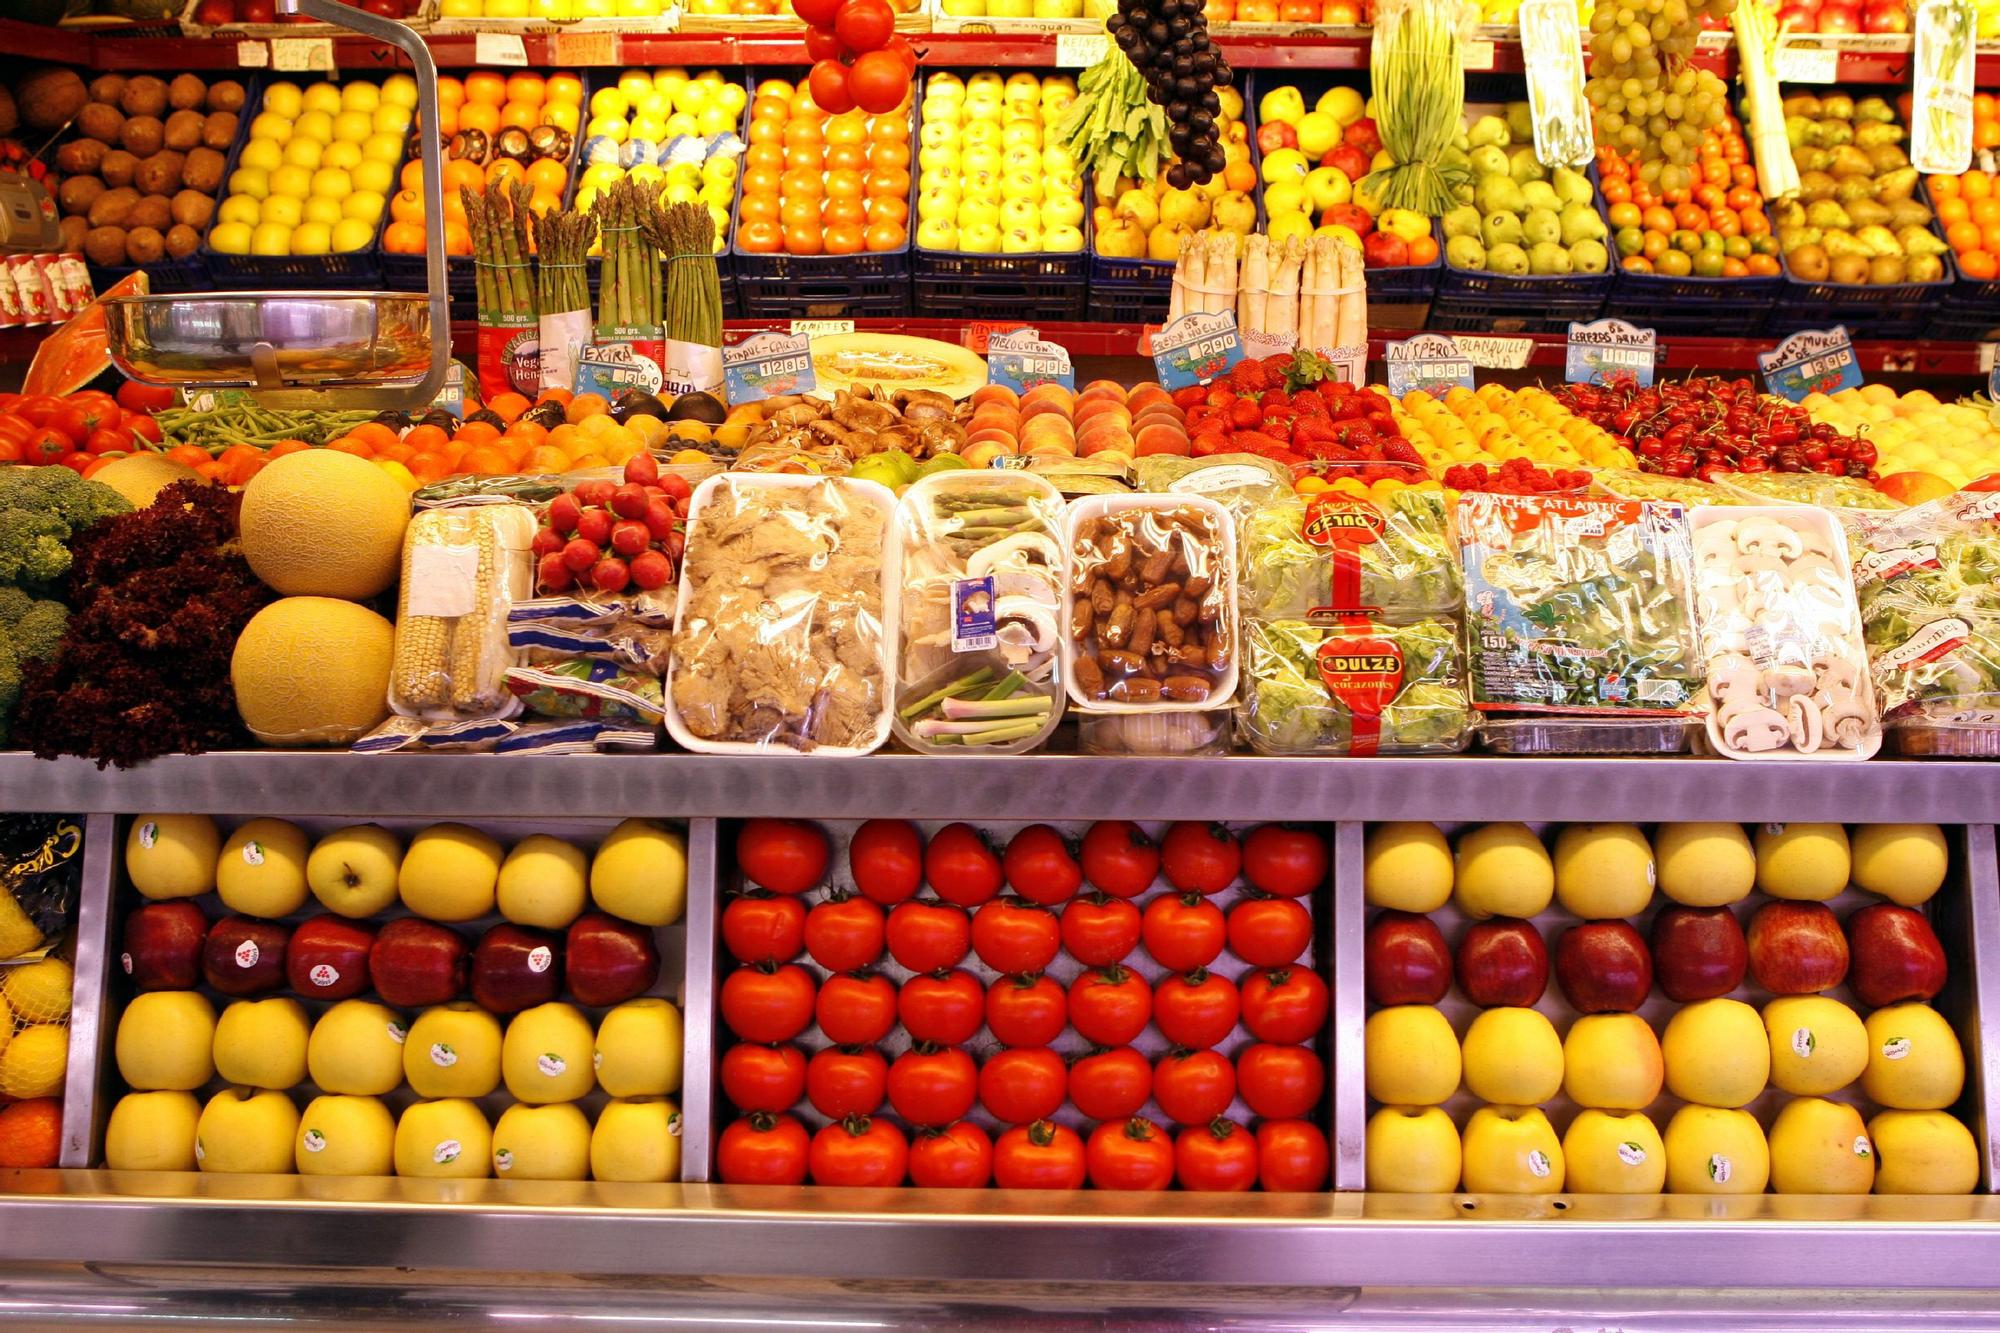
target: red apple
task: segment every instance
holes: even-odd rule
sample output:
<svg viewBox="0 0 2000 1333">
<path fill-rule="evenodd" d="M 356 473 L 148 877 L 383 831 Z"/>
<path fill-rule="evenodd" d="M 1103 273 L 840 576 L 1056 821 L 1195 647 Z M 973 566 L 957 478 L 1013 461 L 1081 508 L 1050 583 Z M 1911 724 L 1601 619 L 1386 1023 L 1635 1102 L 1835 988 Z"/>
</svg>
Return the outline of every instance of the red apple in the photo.
<svg viewBox="0 0 2000 1333">
<path fill-rule="evenodd" d="M 1376 916 L 1364 940 L 1365 985 L 1369 998 L 1378 1005 L 1435 1004 L 1447 994 L 1452 978 L 1452 956 L 1439 928 L 1424 914 L 1387 909 Z"/>
<path fill-rule="evenodd" d="M 277 18 L 274 0 L 240 0 L 237 9 L 239 19 L 245 23 L 274 23 Z"/>
<path fill-rule="evenodd" d="M 278 989 L 284 982 L 288 932 L 283 924 L 239 916 L 230 916 L 217 921 L 208 931 L 203 948 L 202 971 L 208 986 L 230 997 L 256 996 Z"/>
<path fill-rule="evenodd" d="M 1376 268 L 1407 267 L 1410 257 L 1408 242 L 1387 232 L 1376 231 L 1370 233 L 1364 238 L 1363 247 L 1365 266 Z"/>
<path fill-rule="evenodd" d="M 1821 903 L 1779 900 L 1766 903 L 1751 919 L 1747 940 L 1750 971 L 1757 984 L 1773 994 L 1805 994 L 1823 992 L 1839 985 L 1848 971 L 1849 946 L 1833 913 Z"/>
<path fill-rule="evenodd" d="M 1559 939 L 1555 959 L 1555 971 L 1560 989 L 1575 1009 L 1584 1014 L 1635 1011 L 1643 1004 L 1652 986 L 1653 963 L 1645 942 L 1635 929 L 1623 920 L 1590 921 L 1566 930 Z"/>
<path fill-rule="evenodd" d="M 1861 19 L 1862 31 L 1870 33 L 1889 33 L 1894 34 L 1908 32 L 1911 26 L 1911 19 L 1901 0 L 1878 0 L 1863 9 Z"/>
<path fill-rule="evenodd" d="M 1365 209 L 1353 204 L 1334 204 L 1322 211 L 1321 225 L 1342 225 L 1348 227 L 1364 239 L 1372 233 L 1374 226 L 1374 219 Z"/>
<path fill-rule="evenodd" d="M 459 998 L 466 989 L 469 950 L 464 938 L 446 927 L 415 917 L 405 917 L 390 921 L 381 928 L 369 955 L 369 971 L 378 996 L 386 1003 L 401 1007 L 418 1007 L 440 1004 Z"/>
<path fill-rule="evenodd" d="M 1349 124 L 1343 132 L 1343 142 L 1367 158 L 1372 158 L 1383 146 L 1376 123 L 1372 118 L 1363 117 Z"/>
<path fill-rule="evenodd" d="M 291 990 L 303 997 L 331 1000 L 347 999 L 365 992 L 370 986 L 369 955 L 376 938 L 373 929 L 330 913 L 309 919 L 294 929 L 287 951 L 286 970 Z"/>
<path fill-rule="evenodd" d="M 1727 995 L 1741 984 L 1748 964 L 1747 947 L 1742 930 L 1730 908 L 1673 906 L 1657 913 L 1651 930 L 1651 949 L 1659 987 L 1668 997 L 1682 1004 Z"/>
<path fill-rule="evenodd" d="M 1290 124 L 1279 121 L 1271 121 L 1261 125 L 1257 131 L 1256 138 L 1260 153 L 1268 154 L 1287 148 L 1297 148 L 1298 140 L 1296 129 Z"/>
<path fill-rule="evenodd" d="M 1471 926 L 1459 943 L 1455 959 L 1455 970 L 1460 988 L 1470 1000 L 1481 1007 L 1532 1007 L 1543 994 L 1548 980 L 1549 960 L 1543 940 L 1532 924 L 1519 919 L 1497 918 Z"/>
<path fill-rule="evenodd" d="M 571 997 L 585 1006 L 611 1006 L 643 994 L 658 980 L 661 960 L 650 929 L 596 911 L 580 916 L 568 929 L 566 944 L 566 966 Z"/>
<path fill-rule="evenodd" d="M 210 923 L 198 905 L 188 899 L 146 903 L 126 919 L 120 962 L 125 973 L 132 978 L 138 992 L 194 989 L 202 980 L 201 960 Z"/>
<path fill-rule="evenodd" d="M 1822 34 L 1833 33 L 1851 33 L 1860 31 L 1860 12 L 1858 6 L 1842 1 L 1838 3 L 1830 1 L 1822 4 L 1817 15 L 1817 31 Z"/>
<path fill-rule="evenodd" d="M 505 923 L 490 928 L 481 938 L 473 954 L 471 970 L 471 996 L 477 1004 L 495 1014 L 512 1013 L 555 1000 L 561 991 L 562 961 L 559 941 L 550 933 Z"/>
<path fill-rule="evenodd" d="M 1948 972 L 1944 949 L 1925 915 L 1906 907 L 1881 902 L 1852 913 L 1845 924 L 1853 961 L 1848 978 L 1855 997 L 1868 1006 L 1877 1007 L 1913 1000 L 1928 1001 L 1942 989 Z"/>
<path fill-rule="evenodd" d="M 202 0 L 195 13 L 194 21 L 199 25 L 213 27 L 235 22 L 236 16 L 236 8 L 233 0 Z"/>
</svg>

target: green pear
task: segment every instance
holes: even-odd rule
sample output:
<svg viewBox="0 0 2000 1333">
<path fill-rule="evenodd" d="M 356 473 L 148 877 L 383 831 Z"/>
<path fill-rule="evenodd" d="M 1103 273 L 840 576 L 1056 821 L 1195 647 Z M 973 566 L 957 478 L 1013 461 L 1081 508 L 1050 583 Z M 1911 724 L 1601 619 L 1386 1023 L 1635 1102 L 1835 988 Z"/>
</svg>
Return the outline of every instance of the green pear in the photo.
<svg viewBox="0 0 2000 1333">
<path fill-rule="evenodd" d="M 1521 276 L 1529 273 L 1529 259 L 1527 253 L 1518 244 L 1504 243 L 1488 248 L 1487 267 L 1489 271 L 1508 276 Z"/>
<path fill-rule="evenodd" d="M 1562 210 L 1559 220 L 1562 244 L 1573 245 L 1582 240 L 1602 240 L 1606 233 L 1605 224 L 1594 208 L 1582 204 L 1572 204 Z"/>
<path fill-rule="evenodd" d="M 1504 109 L 1505 118 L 1512 140 L 1517 143 L 1531 143 L 1534 137 L 1534 129 L 1531 103 L 1524 101 L 1508 102 Z"/>
<path fill-rule="evenodd" d="M 1553 186 L 1546 181 L 1536 180 L 1523 184 L 1522 188 L 1523 198 L 1530 209 L 1545 209 L 1559 212 L 1564 205 Z"/>
<path fill-rule="evenodd" d="M 1480 234 L 1481 220 L 1478 210 L 1468 205 L 1462 205 L 1452 209 L 1445 214 L 1442 221 L 1446 238 L 1469 237 L 1475 238 Z"/>
<path fill-rule="evenodd" d="M 1489 213 L 1482 222 L 1481 239 L 1488 249 L 1503 245 L 1518 245 L 1523 238 L 1523 226 L 1521 218 L 1514 213 L 1501 211 Z"/>
<path fill-rule="evenodd" d="M 1553 174 L 1553 189 L 1564 204 L 1589 204 L 1593 196 L 1592 188 L 1586 176 L 1568 167 L 1557 167 Z"/>
<path fill-rule="evenodd" d="M 1572 271 L 1579 273 L 1602 273 L 1608 268 L 1609 256 L 1605 246 L 1599 240 L 1583 240 L 1570 245 L 1569 252 Z"/>
<path fill-rule="evenodd" d="M 1532 245 L 1528 255 L 1530 271 L 1536 275 L 1562 275 L 1571 272 L 1571 264 L 1568 251 L 1554 241 L 1543 241 Z"/>
<path fill-rule="evenodd" d="M 1506 146 L 1513 141 L 1507 121 L 1498 116 L 1489 114 L 1481 117 L 1472 125 L 1468 133 L 1468 142 L 1473 149 L 1488 145 Z"/>
<path fill-rule="evenodd" d="M 1474 202 L 1482 214 L 1507 213 L 1519 214 L 1525 211 L 1526 205 L 1518 184 L 1504 174 L 1482 177 L 1476 185 Z"/>
<path fill-rule="evenodd" d="M 1449 238 L 1445 248 L 1445 261 L 1453 268 L 1463 270 L 1484 270 L 1487 266 L 1487 252 L 1477 235 L 1460 235 Z"/>
<path fill-rule="evenodd" d="M 1521 235 L 1525 243 L 1531 246 L 1558 241 L 1562 235 L 1561 217 L 1554 211 L 1543 207 L 1529 210 L 1522 222 Z"/>
<path fill-rule="evenodd" d="M 1509 175 L 1518 183 L 1523 184 L 1532 180 L 1547 180 L 1548 172 L 1536 157 L 1532 145 L 1513 148 L 1510 154 L 1509 165 Z"/>
</svg>

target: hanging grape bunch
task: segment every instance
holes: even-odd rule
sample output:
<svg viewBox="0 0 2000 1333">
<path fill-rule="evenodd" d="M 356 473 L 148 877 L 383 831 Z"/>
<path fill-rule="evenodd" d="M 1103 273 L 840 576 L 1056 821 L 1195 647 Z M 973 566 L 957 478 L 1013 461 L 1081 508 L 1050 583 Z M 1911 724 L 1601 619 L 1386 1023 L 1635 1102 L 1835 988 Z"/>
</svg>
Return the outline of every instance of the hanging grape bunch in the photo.
<svg viewBox="0 0 2000 1333">
<path fill-rule="evenodd" d="M 1642 176 L 1670 190 L 1692 183 L 1685 167 L 1694 161 L 1704 131 L 1720 122 L 1726 106 L 1726 87 L 1716 75 L 1688 64 L 1707 16 L 1726 23 L 1738 0 L 1599 0 L 1591 16 L 1586 94 L 1593 107 L 1597 142 L 1623 153 L 1637 152 L 1644 163 Z"/>
<path fill-rule="evenodd" d="M 1147 97 L 1164 109 L 1169 127 L 1169 142 L 1179 160 L 1167 167 L 1165 181 L 1178 190 L 1207 182 L 1227 165 L 1216 122 L 1222 107 L 1216 88 L 1230 86 L 1234 76 L 1221 50 L 1212 44 L 1206 25 L 1203 0 L 1120 0 L 1118 12 L 1108 18 L 1107 29 L 1120 49 L 1145 79 Z"/>
</svg>

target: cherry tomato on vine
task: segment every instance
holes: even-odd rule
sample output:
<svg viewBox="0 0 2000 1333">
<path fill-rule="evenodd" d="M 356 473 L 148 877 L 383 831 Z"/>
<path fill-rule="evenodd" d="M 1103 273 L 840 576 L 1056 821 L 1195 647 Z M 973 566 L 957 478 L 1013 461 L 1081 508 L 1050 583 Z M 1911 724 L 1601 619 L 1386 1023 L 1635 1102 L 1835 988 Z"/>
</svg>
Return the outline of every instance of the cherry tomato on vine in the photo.
<svg viewBox="0 0 2000 1333">
<path fill-rule="evenodd" d="M 1310 1042 L 1324 1030 L 1328 1011 L 1328 993 L 1326 985 L 1312 970 L 1294 967 L 1253 973 L 1244 979 L 1241 989 L 1244 1025 L 1258 1041 L 1282 1044 Z"/>
<path fill-rule="evenodd" d="M 1054 1115 L 1064 1101 L 1068 1074 L 1061 1056 L 1043 1047 L 1024 1047 L 1004 1050 L 994 1054 L 978 1072 L 978 1100 L 1001 1123 L 1022 1125 Z"/>
<path fill-rule="evenodd" d="M 1070 985 L 1067 997 L 1070 1026 L 1095 1045 L 1112 1046 L 1127 1044 L 1143 1032 L 1152 1014 L 1152 990 L 1139 974 L 1123 967 L 1115 965 L 1082 973 Z"/>
<path fill-rule="evenodd" d="M 824 832 L 813 824 L 785 819 L 751 819 L 743 823 L 736 840 L 737 865 L 752 883 L 776 893 L 792 895 L 803 893 L 821 882 L 827 869 L 828 847 Z"/>
<path fill-rule="evenodd" d="M 791 1115 L 758 1113 L 735 1120 L 724 1130 L 718 1145 L 718 1166 L 721 1182 L 729 1184 L 799 1185 L 806 1181 L 810 1138 L 802 1124 Z"/>
<path fill-rule="evenodd" d="M 1237 1079 L 1245 1104 L 1258 1116 L 1271 1119 L 1295 1119 L 1307 1115 L 1317 1104 L 1324 1087 L 1324 1065 L 1314 1052 L 1302 1046 L 1257 1043 L 1239 1053 L 1236 1066 Z"/>
<path fill-rule="evenodd" d="M 879 1187 L 901 1186 L 907 1173 L 908 1147 L 901 1131 L 885 1120 L 851 1116 L 822 1128 L 812 1139 L 809 1150 L 810 1175 L 814 1184 L 826 1186 Z"/>
<path fill-rule="evenodd" d="M 1070 955 L 1085 966 L 1099 967 L 1122 962 L 1138 944 L 1141 933 L 1141 917 L 1138 909 L 1129 901 L 1100 893 L 1094 893 L 1070 902 L 1063 910 L 1060 923 L 1063 946 Z"/>
<path fill-rule="evenodd" d="M 1281 898 L 1246 898 L 1233 905 L 1227 915 L 1227 935 L 1230 952 L 1255 967 L 1270 968 L 1287 966 L 1299 959 L 1310 946 L 1312 937 L 1312 918 L 1305 907 L 1293 900 Z"/>
<path fill-rule="evenodd" d="M 1074 1131 L 1052 1121 L 1044 1120 L 1007 1129 L 994 1146 L 993 1181 L 998 1188 L 1069 1190 L 1081 1188 L 1087 1179 L 1085 1145 Z"/>
<path fill-rule="evenodd" d="M 891 1106 L 901 1119 L 912 1126 L 944 1126 L 959 1120 L 970 1111 L 978 1094 L 978 1072 L 970 1056 L 962 1048 L 918 1046 L 900 1055 L 889 1069 L 887 1089 Z"/>
<path fill-rule="evenodd" d="M 796 898 L 739 895 L 731 898 L 722 915 L 721 932 L 725 946 L 731 956 L 744 963 L 783 963 L 796 958 L 804 948 L 804 930 L 807 914 L 806 906 Z"/>
<path fill-rule="evenodd" d="M 836 1045 L 867 1045 L 880 1041 L 894 1028 L 896 1013 L 896 988 L 888 978 L 879 974 L 845 974 L 830 978 L 820 987 L 815 1008 L 815 1016 L 822 1033 Z"/>
<path fill-rule="evenodd" d="M 813 906 L 805 918 L 803 932 L 804 946 L 814 962 L 831 972 L 851 972 L 870 966 L 881 958 L 885 944 L 885 915 L 881 906 L 863 897 L 828 899 Z"/>
<path fill-rule="evenodd" d="M 1311 830 L 1280 824 L 1265 824 L 1251 831 L 1242 845 L 1243 870 L 1252 885 L 1266 893 L 1285 898 L 1306 896 L 1326 883 L 1329 851 L 1321 837 Z"/>
<path fill-rule="evenodd" d="M 1062 835 L 1046 824 L 1035 824 L 1021 830 L 1009 841 L 1003 856 L 1003 872 L 1010 887 L 1024 899 L 1045 906 L 1056 906 L 1074 897 L 1082 883 L 1082 870 Z"/>
<path fill-rule="evenodd" d="M 1152 900 L 1142 914 L 1142 939 L 1148 953 L 1157 963 L 1173 972 L 1187 972 L 1206 967 L 1220 957 L 1226 938 L 1226 921 L 1220 909 L 1208 899 L 1192 894 L 1181 896 L 1163 895 Z"/>
<path fill-rule="evenodd" d="M 1260 1183 L 1264 1192 L 1311 1192 L 1323 1189 L 1327 1181 L 1330 1163 L 1328 1146 L 1324 1133 L 1309 1121 L 1295 1119 L 1265 1119 L 1256 1129 Z"/>
<path fill-rule="evenodd" d="M 908 1166 L 910 1183 L 917 1188 L 984 1188 L 990 1182 L 993 1168 L 993 1146 L 986 1133 L 975 1124 L 962 1120 L 944 1128 L 919 1130 L 910 1146 Z"/>
<path fill-rule="evenodd" d="M 1077 1060 L 1069 1070 L 1068 1097 L 1079 1113 L 1092 1121 L 1118 1121 L 1136 1115 L 1152 1095 L 1153 1069 L 1144 1056 L 1129 1045 L 1093 1052 Z"/>
<path fill-rule="evenodd" d="M 1002 862 L 978 831 L 966 823 L 953 823 L 940 830 L 931 840 L 924 853 L 925 879 L 941 900 L 968 908 L 977 906 L 996 896 L 1003 882 Z"/>
<path fill-rule="evenodd" d="M 898 904 L 890 911 L 885 929 L 886 947 L 895 962 L 913 973 L 928 973 L 953 969 L 966 957 L 971 945 L 970 919 L 963 909 L 926 900 L 912 900 Z"/>
<path fill-rule="evenodd" d="M 945 1045 L 959 1045 L 971 1039 L 979 1031 L 984 1015 L 985 993 L 976 976 L 961 968 L 942 973 L 913 976 L 899 988 L 897 1007 L 899 1021 L 914 1041 Z"/>
<path fill-rule="evenodd" d="M 923 845 L 920 832 L 913 824 L 899 820 L 878 819 L 865 822 L 850 839 L 848 854 L 850 871 L 856 888 L 867 899 L 889 908 L 915 895 L 923 879 Z"/>
<path fill-rule="evenodd" d="M 1242 864 L 1241 849 L 1227 829 L 1218 823 L 1178 822 L 1169 829 L 1161 845 L 1163 869 L 1169 883 L 1184 893 L 1211 895 L 1221 892 L 1234 883 Z"/>
<path fill-rule="evenodd" d="M 1180 1131 L 1174 1144 L 1175 1174 L 1182 1189 L 1209 1192 L 1239 1192 L 1248 1190 L 1258 1182 L 1259 1156 L 1257 1138 L 1231 1119 L 1219 1117 L 1205 1126 L 1187 1126 Z"/>
<path fill-rule="evenodd" d="M 986 1025 L 996 1040 L 1009 1047 L 1042 1047 L 1052 1042 L 1062 1033 L 1067 1021 L 1067 998 L 1061 986 L 1046 975 L 999 977 L 987 988 L 985 1000 Z"/>
<path fill-rule="evenodd" d="M 886 1093 L 888 1064 L 880 1052 L 870 1047 L 829 1047 L 814 1053 L 806 1067 L 806 1095 L 814 1109 L 824 1116 L 836 1120 L 849 1115 L 872 1115 L 882 1106 Z"/>
<path fill-rule="evenodd" d="M 1086 1144 L 1086 1163 L 1090 1184 L 1099 1189 L 1150 1191 L 1164 1190 L 1173 1183 L 1175 1150 L 1170 1138 L 1149 1120 L 1136 1117 L 1126 1121 L 1101 1123 L 1092 1133 Z"/>
<path fill-rule="evenodd" d="M 720 1064 L 719 1078 L 726 1099 L 741 1111 L 774 1113 L 788 1110 L 804 1096 L 808 1063 L 805 1055 L 795 1046 L 740 1043 L 725 1051 Z"/>
<path fill-rule="evenodd" d="M 812 1024 L 816 989 L 811 974 L 795 963 L 775 967 L 743 966 L 726 977 L 720 993 L 720 1006 L 724 1022 L 734 1034 L 746 1040 L 770 1045 L 789 1041 Z"/>
<path fill-rule="evenodd" d="M 1081 867 L 1087 881 L 1099 891 L 1119 898 L 1133 898 L 1146 891 L 1158 876 L 1161 858 L 1159 849 L 1136 824 L 1126 821 L 1101 821 L 1092 825 L 1086 834 L 1081 847 Z"/>
<path fill-rule="evenodd" d="M 1046 969 L 1062 947 L 1059 921 L 1048 909 L 1006 896 L 985 902 L 973 914 L 971 933 L 973 949 L 982 962 L 995 971 L 1005 974 L 1036 973 Z"/>
<path fill-rule="evenodd" d="M 1177 1051 L 1162 1057 L 1153 1070 L 1153 1097 L 1163 1114 L 1176 1123 L 1184 1125 L 1204 1125 L 1226 1113 L 1237 1092 L 1237 1073 L 1227 1058 L 1214 1051 Z"/>
<path fill-rule="evenodd" d="M 1190 1050 L 1210 1049 L 1222 1043 L 1236 1027 L 1241 1011 L 1238 987 L 1226 977 L 1201 968 L 1191 972 L 1163 977 L 1154 988 L 1153 1022 L 1171 1043 Z"/>
</svg>

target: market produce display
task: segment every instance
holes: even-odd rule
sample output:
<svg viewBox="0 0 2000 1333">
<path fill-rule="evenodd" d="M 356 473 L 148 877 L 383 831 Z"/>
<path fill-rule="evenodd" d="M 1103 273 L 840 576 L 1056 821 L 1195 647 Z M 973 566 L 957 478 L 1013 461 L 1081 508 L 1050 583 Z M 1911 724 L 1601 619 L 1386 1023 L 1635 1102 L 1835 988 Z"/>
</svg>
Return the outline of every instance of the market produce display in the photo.
<svg viewBox="0 0 2000 1333">
<path fill-rule="evenodd" d="M 1174 260 L 1183 234 L 1211 225 L 1241 235 L 1255 225 L 1255 207 L 1248 197 L 1257 179 L 1251 166 L 1241 93 L 1220 79 L 1199 99 L 1211 121 L 1221 165 L 1203 171 L 1198 182 L 1186 170 L 1168 136 L 1163 109 L 1147 102 L 1144 79 L 1122 53 L 1113 50 L 1077 78 L 1077 94 L 1058 124 L 1054 135 L 1090 179 L 1095 198 L 1093 248 L 1100 256 Z"/>
<path fill-rule="evenodd" d="M 1548 170 L 1536 157 L 1528 103 L 1516 102 L 1482 115 L 1461 131 L 1451 146 L 1465 157 L 1464 182 L 1451 191 L 1456 204 L 1442 213 L 1445 262 L 1453 268 L 1491 272 L 1512 276 L 1604 273 L 1609 266 L 1606 223 L 1598 211 L 1597 193 L 1587 175 L 1564 165 Z"/>
<path fill-rule="evenodd" d="M 726 248 L 730 213 L 745 146 L 736 134 L 748 96 L 744 86 L 711 69 L 690 76 L 684 68 L 674 67 L 652 71 L 624 70 L 613 85 L 594 91 L 580 147 L 575 206 L 588 211 L 599 194 L 624 181 L 649 188 L 659 203 L 700 203 L 714 221 L 716 253 Z"/>
<path fill-rule="evenodd" d="M 1600 147 L 1597 158 L 1615 247 L 1624 270 L 1675 277 L 1731 278 L 1778 276 L 1779 241 L 1771 234 L 1771 218 L 1758 188 L 1757 168 L 1750 163 L 1741 125 L 1726 108 L 1720 123 L 1703 132 L 1698 156 L 1699 182 L 1658 191 L 1636 172 L 1638 156 Z"/>
<path fill-rule="evenodd" d="M 809 80 L 795 86 L 780 79 L 765 79 L 755 86 L 738 207 L 739 222 L 734 244 L 742 253 L 809 255 L 894 251 L 909 244 L 912 118 L 905 97 L 873 112 L 848 104 L 836 112 L 820 104 Z M 903 93 L 908 92 L 908 73 L 892 55 L 903 82 Z"/>
<path fill-rule="evenodd" d="M 1933 211 L 1918 195 L 1919 178 L 1903 145 L 1907 135 L 1894 107 L 1885 98 L 1801 93 L 1784 100 L 1785 127 L 1800 181 L 1797 198 L 1778 201 L 1771 216 L 1787 268 L 1802 281 L 1876 285 L 1937 281 L 1944 276 L 1944 256 L 1950 247 L 1932 231 Z"/>
<path fill-rule="evenodd" d="M 920 109 L 916 243 L 924 249 L 978 253 L 1076 252 L 1083 249 L 1083 183 L 1076 157 L 1049 132 L 1075 99 L 1076 89 L 1072 79 L 1019 73 L 1006 77 L 989 69 L 963 80 L 949 72 L 929 76 Z"/>
</svg>

